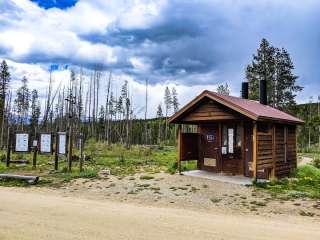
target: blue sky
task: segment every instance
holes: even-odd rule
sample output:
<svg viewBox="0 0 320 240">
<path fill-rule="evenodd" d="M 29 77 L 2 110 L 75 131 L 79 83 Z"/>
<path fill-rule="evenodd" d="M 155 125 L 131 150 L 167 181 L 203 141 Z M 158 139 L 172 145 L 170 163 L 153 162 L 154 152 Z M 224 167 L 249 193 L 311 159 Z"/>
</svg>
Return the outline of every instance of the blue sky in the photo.
<svg viewBox="0 0 320 240">
<path fill-rule="evenodd" d="M 74 6 L 76 4 L 77 0 L 31 0 L 31 1 L 36 3 L 41 7 L 46 9 L 53 8 L 65 9 Z"/>
<path fill-rule="evenodd" d="M 319 62 L 320 50 L 320 2 L 315 0 L 298 1 L 286 0 L 281 1 L 275 0 L 244 0 L 240 1 L 228 0 L 114 0 L 78 0 L 50 0 L 46 1 L 36 0 L 0 0 L 0 58 L 6 59 L 12 63 L 14 79 L 20 79 L 22 74 L 30 75 L 30 84 L 37 84 L 46 76 L 46 71 L 52 63 L 62 66 L 57 78 L 67 77 L 65 65 L 78 69 L 81 65 L 89 75 L 89 69 L 98 67 L 106 71 L 113 70 L 116 85 L 125 79 L 129 81 L 136 94 L 143 94 L 143 83 L 147 77 L 151 85 L 150 90 L 155 100 L 149 104 L 157 105 L 162 99 L 162 91 L 165 85 L 176 86 L 180 95 L 181 103 L 185 103 L 206 87 L 214 91 L 218 83 L 228 83 L 234 95 L 239 95 L 240 84 L 244 77 L 244 69 L 251 59 L 263 37 L 267 38 L 274 46 L 287 48 L 296 67 L 295 72 L 299 77 L 298 83 L 306 88 L 298 97 L 299 102 L 308 101 L 309 97 L 318 95 L 320 88 L 319 78 L 320 74 Z M 139 102 L 141 96 L 136 99 L 137 105 L 143 105 Z"/>
</svg>

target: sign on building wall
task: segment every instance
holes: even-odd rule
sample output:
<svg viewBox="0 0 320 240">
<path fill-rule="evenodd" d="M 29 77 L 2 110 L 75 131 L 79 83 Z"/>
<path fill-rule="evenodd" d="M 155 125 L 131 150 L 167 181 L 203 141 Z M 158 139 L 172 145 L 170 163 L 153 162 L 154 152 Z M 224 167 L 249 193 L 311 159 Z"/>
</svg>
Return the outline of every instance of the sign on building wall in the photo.
<svg viewBox="0 0 320 240">
<path fill-rule="evenodd" d="M 44 133 L 40 134 L 40 152 L 43 153 L 51 153 L 52 151 L 52 135 L 48 133 Z"/>
<path fill-rule="evenodd" d="M 18 152 L 28 152 L 29 150 L 29 134 L 27 133 L 16 133 L 15 138 L 15 151 Z"/>
<path fill-rule="evenodd" d="M 210 133 L 206 135 L 207 141 L 208 142 L 214 142 L 215 138 L 214 133 Z"/>
<path fill-rule="evenodd" d="M 216 167 L 216 159 L 214 158 L 204 158 L 204 166 Z"/>
<path fill-rule="evenodd" d="M 233 128 L 229 128 L 228 131 L 228 152 L 230 153 L 234 153 L 234 130 Z"/>
<path fill-rule="evenodd" d="M 65 132 L 60 132 L 62 133 L 58 133 L 58 154 L 60 155 L 64 155 L 66 154 L 67 142 L 67 136 Z"/>
</svg>

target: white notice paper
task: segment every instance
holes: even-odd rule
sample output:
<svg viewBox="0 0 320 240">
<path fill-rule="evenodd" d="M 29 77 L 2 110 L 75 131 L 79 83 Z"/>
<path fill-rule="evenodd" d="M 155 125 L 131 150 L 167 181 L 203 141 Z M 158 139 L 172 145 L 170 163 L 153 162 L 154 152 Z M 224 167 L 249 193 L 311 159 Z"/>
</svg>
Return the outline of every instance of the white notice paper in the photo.
<svg viewBox="0 0 320 240">
<path fill-rule="evenodd" d="M 233 150 L 234 142 L 234 130 L 233 128 L 229 128 L 228 131 L 228 152 L 230 153 L 234 153 L 234 148 Z"/>
<path fill-rule="evenodd" d="M 29 134 L 25 133 L 18 133 L 16 134 L 16 138 L 15 151 L 18 152 L 26 152 L 30 149 L 28 149 L 29 145 Z"/>
<path fill-rule="evenodd" d="M 51 142 L 51 134 L 41 134 L 40 137 L 40 152 L 45 153 L 50 153 L 52 152 L 51 145 L 52 147 Z"/>
<path fill-rule="evenodd" d="M 59 134 L 58 152 L 58 154 L 64 155 L 65 153 L 66 155 L 66 134 Z"/>
</svg>

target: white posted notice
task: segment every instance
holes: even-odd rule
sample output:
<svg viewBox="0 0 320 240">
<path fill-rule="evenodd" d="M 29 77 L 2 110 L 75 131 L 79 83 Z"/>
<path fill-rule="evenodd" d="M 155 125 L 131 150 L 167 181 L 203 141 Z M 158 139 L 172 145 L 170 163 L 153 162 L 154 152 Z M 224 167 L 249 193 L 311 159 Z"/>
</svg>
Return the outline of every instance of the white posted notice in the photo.
<svg viewBox="0 0 320 240">
<path fill-rule="evenodd" d="M 52 141 L 51 134 L 41 134 L 40 137 L 40 152 L 45 153 L 51 153 L 52 151 L 51 146 L 52 148 L 51 139 Z"/>
<path fill-rule="evenodd" d="M 66 155 L 66 134 L 64 133 L 60 133 L 62 134 L 59 134 L 58 150 L 58 154 L 64 155 L 65 153 Z"/>
<path fill-rule="evenodd" d="M 233 128 L 229 128 L 228 131 L 228 152 L 230 153 L 234 153 L 234 130 Z"/>
<path fill-rule="evenodd" d="M 26 152 L 30 149 L 28 148 L 29 146 L 29 134 L 27 133 L 18 133 L 16 134 L 16 138 L 15 151 L 18 152 Z"/>
</svg>

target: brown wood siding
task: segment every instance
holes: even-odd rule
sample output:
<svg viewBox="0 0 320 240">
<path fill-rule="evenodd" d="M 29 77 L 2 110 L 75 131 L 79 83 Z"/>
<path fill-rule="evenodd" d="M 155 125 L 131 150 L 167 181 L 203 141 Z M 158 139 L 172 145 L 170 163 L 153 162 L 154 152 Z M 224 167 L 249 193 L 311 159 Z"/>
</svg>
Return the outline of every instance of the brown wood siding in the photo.
<svg viewBox="0 0 320 240">
<path fill-rule="evenodd" d="M 212 120 L 232 120 L 243 119 L 243 117 L 238 113 L 232 110 L 231 110 L 220 104 L 211 100 L 207 99 L 189 113 L 186 114 L 182 119 L 183 122 L 205 121 Z"/>
<path fill-rule="evenodd" d="M 277 177 L 281 177 L 286 176 L 290 173 L 290 171 L 296 167 L 297 162 L 296 135 L 296 127 L 294 126 L 277 125 L 275 131 L 276 135 L 275 138 L 276 152 L 275 150 L 276 165 L 276 169 L 275 173 Z"/>
<path fill-rule="evenodd" d="M 257 138 L 257 170 L 270 169 L 273 167 L 273 159 L 272 150 L 273 146 L 272 137 L 272 133 L 259 133 L 258 131 Z"/>
</svg>

